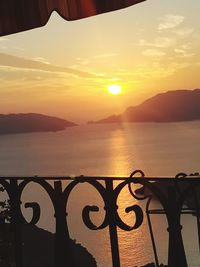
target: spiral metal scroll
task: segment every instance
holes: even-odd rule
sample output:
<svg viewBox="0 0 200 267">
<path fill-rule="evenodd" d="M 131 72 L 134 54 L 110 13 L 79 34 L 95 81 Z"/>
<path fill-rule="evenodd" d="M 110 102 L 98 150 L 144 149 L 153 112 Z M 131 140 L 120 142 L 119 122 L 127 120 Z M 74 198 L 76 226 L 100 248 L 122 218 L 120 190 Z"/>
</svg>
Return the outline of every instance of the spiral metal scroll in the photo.
<svg viewBox="0 0 200 267">
<path fill-rule="evenodd" d="M 50 198 L 54 207 L 55 212 L 56 210 L 56 204 L 58 196 L 55 189 L 55 184 L 62 183 L 59 181 L 54 182 L 54 187 L 50 184 L 44 179 L 39 177 L 22 179 L 22 182 L 20 183 L 13 179 L 10 180 L 5 178 L 0 180 L 0 184 L 4 187 L 8 195 L 11 202 L 11 210 L 13 205 L 18 206 L 18 216 L 17 221 L 26 224 L 37 224 L 40 218 L 40 206 L 38 203 L 34 202 L 24 204 L 25 208 L 32 208 L 33 212 L 32 218 L 30 222 L 27 222 L 21 212 L 20 205 L 21 207 L 21 196 L 27 185 L 31 183 L 35 183 L 41 186 L 46 192 Z M 116 225 L 118 226 L 122 225 L 122 230 L 128 230 L 137 228 L 141 223 L 142 219 L 138 220 L 135 226 L 125 226 L 125 227 L 121 224 L 121 220 L 117 212 L 117 200 L 119 195 L 124 187 L 130 184 L 128 180 L 121 183 L 114 189 L 111 190 L 112 194 L 108 193 L 108 187 L 107 179 L 105 179 L 106 187 L 105 187 L 99 182 L 95 178 L 91 179 L 86 177 L 78 177 L 63 189 L 60 196 L 63 201 L 63 206 L 67 206 L 68 201 L 71 191 L 75 188 L 77 184 L 83 183 L 87 183 L 93 186 L 101 196 L 104 202 L 105 210 L 109 210 L 109 205 L 112 204 L 112 208 L 114 208 L 116 212 Z M 95 212 L 99 211 L 99 207 L 95 206 L 86 206 L 83 210 L 82 214 L 83 218 L 85 224 L 89 229 L 94 230 L 102 229 L 108 226 L 108 216 L 106 211 L 105 217 L 103 222 L 100 226 L 96 226 L 91 222 L 90 217 L 90 212 Z M 133 211 L 138 214 L 143 212 L 135 204 L 134 206 L 125 208 L 127 213 Z M 109 178 L 111 182 L 113 187 L 113 181 Z M 138 216 L 142 218 L 142 215 Z"/>
<path fill-rule="evenodd" d="M 144 177 L 142 172 L 139 171 L 142 177 L 138 179 L 133 177 L 135 173 L 130 177 L 130 184 L 139 184 L 148 189 L 151 193 L 138 198 L 134 191 L 132 195 L 138 199 L 142 200 L 148 197 L 146 208 L 147 218 L 149 223 L 150 231 L 152 238 L 152 243 L 154 250 L 156 266 L 159 266 L 153 234 L 150 218 L 149 214 L 165 214 L 168 222 L 169 241 L 168 262 L 168 267 L 180 266 L 184 267 L 188 266 L 185 253 L 181 231 L 182 227 L 180 223 L 181 214 L 185 212 L 186 213 L 192 213 L 195 208 L 197 215 L 199 214 L 199 202 L 197 194 L 197 188 L 200 184 L 199 179 L 192 179 L 196 176 L 200 177 L 198 173 L 192 174 L 188 176 L 184 173 L 180 173 L 175 177 L 176 179 L 169 178 L 163 179 L 150 179 L 146 178 L 140 179 Z M 187 209 L 187 212 L 183 206 L 187 199 L 192 196 L 194 198 L 195 206 L 196 206 L 192 211 Z M 162 206 L 162 209 L 158 209 L 150 210 L 150 204 L 153 194 Z M 200 228 L 199 216 L 197 216 L 197 226 L 200 234 Z M 200 240 L 200 235 L 199 236 L 199 242 Z"/>
<path fill-rule="evenodd" d="M 134 218 L 132 226 L 125 223 L 118 212 L 117 200 L 124 188 L 128 187 L 131 196 L 138 201 L 147 199 L 146 213 L 149 214 L 149 206 L 152 198 L 152 194 L 156 196 L 163 208 L 163 213 L 165 213 L 169 224 L 169 266 L 180 266 L 185 267 L 187 266 L 181 233 L 180 217 L 183 210 L 183 205 L 192 192 L 194 196 L 194 200 L 196 204 L 197 220 L 198 229 L 200 234 L 199 209 L 199 202 L 197 192 L 197 188 L 200 184 L 199 179 L 187 179 L 186 175 L 182 173 L 177 176 L 176 179 L 164 179 L 162 184 L 168 183 L 168 189 L 167 194 L 164 194 L 157 184 L 155 179 L 144 178 L 144 173 L 139 170 L 135 170 L 129 178 L 121 178 L 117 181 L 121 181 L 115 185 L 116 178 L 103 178 L 87 177 L 81 176 L 73 179 L 69 177 L 61 178 L 57 177 L 53 178 L 32 177 L 28 178 L 0 178 L 0 183 L 7 193 L 9 198 L 11 217 L 11 224 L 14 234 L 14 240 L 16 267 L 23 267 L 21 231 L 24 224 L 30 224 L 34 225 L 38 223 L 41 215 L 41 209 L 39 203 L 33 202 L 28 202 L 24 204 L 26 208 L 32 209 L 32 216 L 31 221 L 27 222 L 21 211 L 21 196 L 27 185 L 31 183 L 35 183 L 42 187 L 50 198 L 54 208 L 56 225 L 55 246 L 55 261 L 54 266 L 65 267 L 67 262 L 71 267 L 74 267 L 71 249 L 70 238 L 67 220 L 67 215 L 66 211 L 71 193 L 79 184 L 85 183 L 93 187 L 100 196 L 104 204 L 105 214 L 100 225 L 96 225 L 92 220 L 91 214 L 99 212 L 100 207 L 88 205 L 83 208 L 82 213 L 83 222 L 86 227 L 94 231 L 109 228 L 113 265 L 113 267 L 120 267 L 119 249 L 117 228 L 127 231 L 131 231 L 140 227 L 143 221 L 143 212 L 140 206 L 136 204 L 125 208 L 125 213 L 132 213 Z M 134 190 L 135 183 L 147 187 L 150 193 L 140 197 Z M 188 183 L 184 191 L 180 186 L 180 182 L 183 178 Z M 66 186 L 62 181 L 68 181 Z M 156 260 L 157 266 L 159 262 Z"/>
<path fill-rule="evenodd" d="M 82 216 L 85 224 L 89 229 L 93 230 L 97 230 L 106 228 L 111 222 L 109 213 L 113 214 L 112 215 L 112 223 L 113 223 L 121 229 L 126 231 L 130 231 L 134 229 L 137 229 L 142 224 L 143 218 L 143 213 L 141 208 L 137 205 L 130 206 L 125 209 L 126 213 L 134 212 L 136 219 L 134 225 L 130 226 L 123 222 L 118 213 L 118 211 L 117 200 L 122 190 L 125 186 L 129 185 L 129 181 L 125 181 L 116 186 L 116 188 L 113 188 L 113 181 L 105 181 L 106 185 L 106 187 L 102 186 L 102 184 L 96 181 L 85 181 L 92 185 L 93 185 L 98 192 L 101 196 L 105 206 L 104 205 L 105 212 L 106 210 L 105 217 L 103 223 L 99 226 L 94 225 L 90 218 L 90 213 L 93 212 L 97 212 L 99 211 L 99 207 L 95 206 L 86 206 L 83 210 Z"/>
<path fill-rule="evenodd" d="M 109 178 L 104 180 L 105 184 L 105 187 L 98 181 L 85 178 L 84 181 L 91 185 L 97 190 L 101 197 L 104 203 L 105 217 L 101 225 L 97 226 L 93 223 L 90 217 L 90 213 L 99 211 L 99 207 L 95 206 L 88 206 L 84 207 L 82 214 L 83 222 L 89 229 L 94 230 L 99 230 L 108 227 L 110 235 L 111 247 L 113 266 L 116 267 L 120 266 L 119 248 L 118 244 L 118 240 L 117 227 L 123 230 L 128 231 L 139 228 L 143 221 L 143 213 L 141 208 L 137 205 L 130 206 L 125 209 L 126 213 L 134 212 L 135 218 L 135 223 L 131 226 L 126 224 L 120 217 L 118 211 L 117 200 L 123 188 L 129 184 L 128 179 L 122 182 L 114 188 L 113 180 Z"/>
<path fill-rule="evenodd" d="M 66 178 L 66 180 L 70 181 L 64 188 L 61 180 L 57 179 L 50 184 L 48 179 L 39 177 L 8 179 L 10 178 L 1 178 L 0 182 L 8 194 L 10 200 L 11 218 L 11 222 L 15 237 L 15 258 L 17 267 L 23 267 L 21 231 L 24 224 L 29 224 L 34 225 L 39 222 L 41 211 L 39 203 L 33 202 L 28 202 L 24 204 L 25 208 L 32 208 L 32 216 L 31 221 L 27 222 L 21 211 L 21 196 L 26 187 L 31 183 L 35 183 L 39 185 L 43 188 L 50 198 L 54 208 L 56 221 L 55 256 L 55 266 L 65 267 L 64 262 L 68 262 L 73 267 L 73 260 L 71 257 L 72 254 L 70 250 L 70 239 L 68 226 L 66 216 L 67 215 L 66 210 L 71 192 L 78 184 L 87 183 L 93 187 L 101 197 L 104 204 L 105 216 L 101 224 L 97 226 L 91 220 L 90 214 L 99 211 L 99 207 L 95 206 L 87 206 L 83 208 L 82 215 L 83 221 L 86 226 L 87 227 L 92 230 L 99 230 L 108 227 L 110 232 L 111 247 L 113 256 L 113 267 L 121 266 L 120 265 L 118 242 L 117 227 L 126 231 L 130 231 L 137 228 L 142 224 L 143 218 L 143 213 L 140 207 L 137 205 L 130 206 L 125 209 L 126 213 L 133 213 L 136 219 L 132 225 L 127 225 L 120 217 L 118 213 L 117 200 L 123 188 L 129 184 L 129 180 L 124 180 L 114 188 L 114 184 L 112 179 L 108 178 L 103 179 L 104 185 L 96 178 L 90 178 L 81 176 L 74 179 Z"/>
</svg>

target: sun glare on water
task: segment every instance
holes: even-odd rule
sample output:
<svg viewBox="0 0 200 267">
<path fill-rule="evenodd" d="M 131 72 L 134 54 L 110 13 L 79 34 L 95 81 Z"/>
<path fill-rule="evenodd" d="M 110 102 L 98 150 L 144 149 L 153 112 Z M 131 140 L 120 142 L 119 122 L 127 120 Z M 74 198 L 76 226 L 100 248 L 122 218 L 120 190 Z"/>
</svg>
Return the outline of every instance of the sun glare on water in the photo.
<svg viewBox="0 0 200 267">
<path fill-rule="evenodd" d="M 109 93 L 113 95 L 117 95 L 121 93 L 122 91 L 122 89 L 120 85 L 112 84 L 114 85 L 109 85 L 107 88 Z"/>
</svg>

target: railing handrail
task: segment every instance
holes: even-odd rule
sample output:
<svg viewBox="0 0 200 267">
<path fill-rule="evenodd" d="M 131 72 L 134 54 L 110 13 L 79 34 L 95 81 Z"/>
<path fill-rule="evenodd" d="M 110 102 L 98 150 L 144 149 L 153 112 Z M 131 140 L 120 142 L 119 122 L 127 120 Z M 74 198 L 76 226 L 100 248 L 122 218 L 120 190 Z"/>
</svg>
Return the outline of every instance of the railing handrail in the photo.
<svg viewBox="0 0 200 267">
<path fill-rule="evenodd" d="M 102 181 L 105 181 L 106 179 L 110 179 L 114 181 L 119 180 L 133 179 L 133 180 L 138 182 L 139 181 L 172 181 L 172 179 L 176 179 L 174 176 L 157 176 L 159 177 L 153 176 L 148 176 L 142 177 L 136 176 L 132 177 L 128 176 L 105 176 L 107 175 L 101 176 L 89 176 L 85 175 L 73 176 L 58 175 L 54 176 L 44 176 L 40 175 L 30 176 L 22 176 L 18 175 L 16 176 L 12 176 L 4 175 L 6 176 L 1 175 L 0 177 L 0 181 L 2 179 L 10 180 L 14 179 L 15 180 L 34 179 L 42 179 L 50 181 L 53 180 L 53 181 L 60 180 L 60 181 L 67 180 L 73 181 L 74 180 L 82 178 L 89 179 L 94 179 Z M 178 178 L 179 181 L 184 181 L 187 179 L 192 182 L 194 181 L 196 182 L 200 180 L 200 175 L 192 176 L 194 175 L 187 175 L 186 177 L 182 177 Z"/>
</svg>

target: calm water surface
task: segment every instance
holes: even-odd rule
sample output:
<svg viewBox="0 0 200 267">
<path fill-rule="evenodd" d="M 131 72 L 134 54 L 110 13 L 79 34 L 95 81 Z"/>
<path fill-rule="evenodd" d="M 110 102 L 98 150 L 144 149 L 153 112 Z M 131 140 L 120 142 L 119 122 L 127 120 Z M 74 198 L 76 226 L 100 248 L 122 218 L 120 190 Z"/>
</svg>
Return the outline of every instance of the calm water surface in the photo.
<svg viewBox="0 0 200 267">
<path fill-rule="evenodd" d="M 64 131 L 55 133 L 36 133 L 0 136 L 0 176 L 51 175 L 72 175 L 111 176 L 120 175 L 129 176 L 134 169 L 142 169 L 147 176 L 174 176 L 179 172 L 189 173 L 199 171 L 200 147 L 200 121 L 195 122 L 179 123 L 147 123 L 99 125 L 87 125 L 69 128 Z M 98 205 L 101 209 L 100 213 L 92 218 L 99 224 L 104 218 L 103 205 L 100 197 L 95 190 L 86 185 L 80 185 L 71 195 L 69 206 L 69 224 L 72 237 L 85 246 L 95 257 L 98 263 L 98 267 L 111 267 L 110 248 L 107 229 L 96 232 L 88 230 L 83 224 L 81 216 L 83 207 L 87 205 Z M 145 219 L 142 227 L 130 233 L 119 231 L 119 236 L 122 267 L 140 266 L 145 263 L 153 261 L 153 255 L 146 221 Z M 39 187 L 28 186 L 22 198 L 29 201 L 36 200 L 41 204 L 42 214 L 39 226 L 54 232 L 53 211 L 49 199 Z M 200 266 L 194 217 L 188 215 L 182 217 L 184 225 L 184 235 L 190 266 Z M 152 220 L 157 241 L 159 245 L 158 251 L 162 261 L 166 262 L 167 241 L 166 224 L 165 218 L 160 216 L 154 216 Z M 134 220 L 131 215 L 126 215 L 123 209 L 138 201 L 131 199 L 126 187 L 119 198 L 120 214 L 126 222 L 132 224 Z M 26 212 L 27 217 L 32 216 Z M 146 203 L 140 203 L 143 207 Z"/>
</svg>

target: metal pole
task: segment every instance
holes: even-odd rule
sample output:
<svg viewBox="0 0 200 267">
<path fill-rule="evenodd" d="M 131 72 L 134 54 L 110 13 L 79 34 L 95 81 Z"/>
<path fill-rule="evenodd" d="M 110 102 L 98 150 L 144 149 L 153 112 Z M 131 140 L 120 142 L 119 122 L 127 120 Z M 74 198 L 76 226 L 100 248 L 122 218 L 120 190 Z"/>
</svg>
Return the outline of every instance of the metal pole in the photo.
<svg viewBox="0 0 200 267">
<path fill-rule="evenodd" d="M 109 232 L 110 236 L 111 246 L 112 259 L 113 267 L 120 267 L 120 261 L 119 250 L 118 239 L 117 228 L 115 220 L 115 216 L 117 207 L 116 205 L 116 201 L 114 197 L 113 182 L 111 179 L 107 179 L 105 183 L 106 183 L 106 190 L 107 194 L 106 201 L 106 211 L 108 216 L 109 224 Z"/>
</svg>

